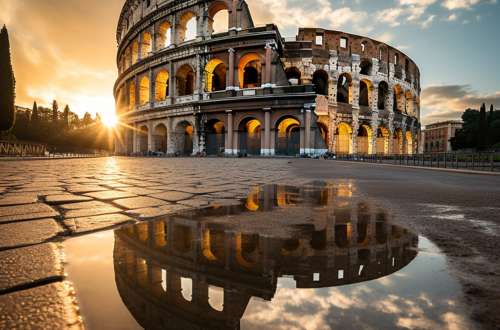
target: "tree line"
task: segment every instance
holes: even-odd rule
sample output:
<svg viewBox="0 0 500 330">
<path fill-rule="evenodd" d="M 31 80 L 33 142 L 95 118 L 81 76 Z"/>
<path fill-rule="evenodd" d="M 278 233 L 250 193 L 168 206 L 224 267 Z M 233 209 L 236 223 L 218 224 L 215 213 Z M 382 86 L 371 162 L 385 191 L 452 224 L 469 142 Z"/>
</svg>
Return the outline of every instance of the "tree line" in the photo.
<svg viewBox="0 0 500 330">
<path fill-rule="evenodd" d="M 71 111 L 67 104 L 61 112 L 59 109 L 58 101 L 54 100 L 51 108 L 39 106 L 34 102 L 33 109 L 17 114 L 16 121 L 10 133 L 20 140 L 47 143 L 53 145 L 112 150 L 110 135 L 110 130 L 102 123 L 101 118 L 97 112 L 94 120 L 87 111 L 82 119 L 75 113 Z"/>
<path fill-rule="evenodd" d="M 479 110 L 467 109 L 462 115 L 463 127 L 455 133 L 455 137 L 450 139 L 453 150 L 470 149 L 476 149 L 477 151 L 492 150 L 500 150 L 500 111 L 495 111 L 493 105 L 491 105 L 488 114 L 484 102 Z"/>
</svg>

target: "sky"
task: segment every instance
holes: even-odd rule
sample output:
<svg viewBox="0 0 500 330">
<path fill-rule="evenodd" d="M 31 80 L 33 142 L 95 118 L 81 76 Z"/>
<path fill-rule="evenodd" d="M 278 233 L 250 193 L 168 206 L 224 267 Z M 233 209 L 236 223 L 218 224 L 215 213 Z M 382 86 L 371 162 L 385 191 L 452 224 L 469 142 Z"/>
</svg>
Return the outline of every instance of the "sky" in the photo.
<svg viewBox="0 0 500 330">
<path fill-rule="evenodd" d="M 497 0 L 312 0 L 307 1 L 291 0 L 247 0 L 256 24 L 274 23 L 279 26 L 283 38 L 296 36 L 298 27 L 318 27 L 360 34 L 385 42 L 402 50 L 416 62 L 421 70 L 422 99 L 422 124 L 451 119 L 458 119 L 466 108 L 478 108 L 484 102 L 500 109 L 500 66 L 497 62 L 500 52 L 500 45 L 497 34 L 500 29 L 500 5 Z M 97 112 L 104 117 L 114 115 L 113 85 L 117 77 L 116 56 L 116 29 L 118 18 L 125 0 L 88 0 L 84 1 L 52 0 L 0 0 L 0 25 L 6 24 L 9 31 L 13 64 L 17 83 L 17 97 L 16 104 L 31 108 L 34 100 L 41 106 L 49 106 L 55 98 L 62 109 L 66 103 L 72 110 L 81 116 L 87 111 L 93 115 Z"/>
</svg>

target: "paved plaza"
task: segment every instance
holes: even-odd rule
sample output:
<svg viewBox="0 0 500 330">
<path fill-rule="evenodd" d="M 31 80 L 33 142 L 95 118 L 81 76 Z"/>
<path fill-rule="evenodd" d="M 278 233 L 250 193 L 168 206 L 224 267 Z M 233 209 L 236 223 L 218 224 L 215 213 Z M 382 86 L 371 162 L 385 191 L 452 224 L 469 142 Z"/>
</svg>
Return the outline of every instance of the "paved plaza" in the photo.
<svg viewBox="0 0 500 330">
<path fill-rule="evenodd" d="M 500 244 L 498 240 L 500 233 L 498 214 L 500 210 L 499 186 L 500 176 L 453 173 L 365 164 L 306 159 L 270 158 L 139 158 L 112 157 L 106 158 L 32 160 L 0 160 L 0 329 L 21 328 L 82 329 L 72 286 L 65 281 L 63 245 L 65 238 L 144 221 L 187 210 L 217 205 L 240 204 L 256 187 L 271 183 L 289 185 L 299 185 L 314 181 L 352 184 L 355 196 L 387 205 L 399 215 L 401 223 L 415 232 L 430 239 L 443 250 L 455 275 L 463 286 L 464 300 L 469 303 L 479 321 L 486 328 L 494 328 L 500 321 L 496 312 L 499 306 Z"/>
</svg>

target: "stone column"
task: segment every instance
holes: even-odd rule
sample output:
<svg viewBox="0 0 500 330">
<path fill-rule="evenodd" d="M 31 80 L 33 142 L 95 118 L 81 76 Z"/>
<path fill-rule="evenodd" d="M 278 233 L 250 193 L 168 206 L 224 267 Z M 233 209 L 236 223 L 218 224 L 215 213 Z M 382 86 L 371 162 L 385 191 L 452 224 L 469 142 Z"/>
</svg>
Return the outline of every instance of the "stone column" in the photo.
<svg viewBox="0 0 500 330">
<path fill-rule="evenodd" d="M 359 109 L 359 98 L 360 86 L 360 82 L 358 81 L 353 81 L 350 86 L 350 92 L 349 90 L 350 98 L 350 104 L 352 105 L 353 109 Z"/>
<path fill-rule="evenodd" d="M 337 105 L 337 97 L 336 99 L 338 84 L 338 79 L 334 79 L 330 78 L 328 82 L 329 84 L 328 86 L 329 88 L 328 96 L 329 94 L 328 100 L 328 105 L 334 107 L 338 106 Z"/>
<path fill-rule="evenodd" d="M 415 142 L 416 144 L 415 133 L 415 129 L 413 121 L 410 127 L 411 137 L 411 141 L 412 145 L 411 146 L 411 151 L 412 155 L 416 153 Z"/>
<path fill-rule="evenodd" d="M 392 154 L 393 152 L 393 144 L 394 140 L 393 138 L 395 130 L 394 125 L 394 113 L 391 112 L 389 115 L 389 128 L 388 126 L 389 131 L 388 150 L 386 150 L 387 155 L 388 154 Z"/>
<path fill-rule="evenodd" d="M 418 152 L 419 154 L 423 154 L 424 150 L 424 136 L 422 134 L 421 128 L 418 128 L 417 131 L 419 141 L 418 146 Z"/>
<path fill-rule="evenodd" d="M 201 81 L 202 81 L 201 75 L 202 77 L 201 59 L 199 54 L 197 55 L 196 56 L 196 69 L 195 67 L 196 72 L 195 81 L 195 89 L 193 94 L 198 94 L 202 92 L 201 85 L 202 85 Z"/>
<path fill-rule="evenodd" d="M 372 144 L 371 154 L 377 154 L 377 143 L 378 123 L 378 117 L 379 113 L 378 110 L 372 112 L 372 141 L 371 146 Z"/>
<path fill-rule="evenodd" d="M 264 150 L 262 150 L 262 155 L 271 155 L 270 152 L 271 147 L 270 145 L 271 135 L 270 137 L 271 125 L 271 117 L 270 108 L 264 108 L 265 116 L 265 122 L 264 143 Z"/>
<path fill-rule="evenodd" d="M 150 87 L 149 101 L 151 104 L 151 108 L 155 107 L 154 106 L 156 90 L 156 86 L 155 77 L 153 77 L 153 72 L 152 68 L 150 68 L 149 73 L 150 84 L 149 89 Z"/>
<path fill-rule="evenodd" d="M 137 125 L 135 122 L 133 125 L 134 129 L 133 130 L 133 152 L 134 154 L 139 152 L 138 147 L 138 135 L 140 138 L 140 135 L 137 130 Z"/>
<path fill-rule="evenodd" d="M 401 125 L 402 137 L 402 154 L 407 154 L 408 152 L 406 136 L 406 132 L 407 128 L 405 120 L 406 120 L 406 116 L 403 116 L 403 121 Z"/>
<path fill-rule="evenodd" d="M 272 52 L 272 48 L 269 44 L 265 47 L 266 51 L 266 60 L 265 69 L 264 86 L 268 87 L 271 83 L 271 73 L 272 65 L 271 60 Z"/>
<path fill-rule="evenodd" d="M 168 81 L 169 95 L 170 100 L 172 100 L 174 98 L 175 94 L 175 81 L 176 81 L 175 77 L 175 73 L 173 72 L 174 68 L 173 64 L 171 61 L 169 64 L 169 77 Z"/>
<path fill-rule="evenodd" d="M 227 113 L 228 129 L 228 139 L 227 143 L 226 154 L 232 154 L 234 153 L 233 142 L 233 130 L 234 132 L 233 123 L 233 119 L 232 110 L 227 110 L 226 113 Z"/>
<path fill-rule="evenodd" d="M 352 136 L 352 153 L 357 155 L 358 151 L 358 147 L 357 138 L 359 127 L 359 109 L 353 109 L 352 114 L 353 121 L 352 126 L 352 131 L 353 129 Z"/>
<path fill-rule="evenodd" d="M 304 143 L 305 153 L 311 153 L 311 143 L 311 109 L 305 109 L 305 130 Z"/>
<path fill-rule="evenodd" d="M 235 73 L 235 69 L 234 71 L 235 65 L 235 50 L 231 48 L 231 49 L 228 50 L 229 54 L 229 70 L 228 74 L 227 85 L 226 89 L 229 90 L 230 90 L 234 89 L 235 85 L 234 83 Z"/>
</svg>

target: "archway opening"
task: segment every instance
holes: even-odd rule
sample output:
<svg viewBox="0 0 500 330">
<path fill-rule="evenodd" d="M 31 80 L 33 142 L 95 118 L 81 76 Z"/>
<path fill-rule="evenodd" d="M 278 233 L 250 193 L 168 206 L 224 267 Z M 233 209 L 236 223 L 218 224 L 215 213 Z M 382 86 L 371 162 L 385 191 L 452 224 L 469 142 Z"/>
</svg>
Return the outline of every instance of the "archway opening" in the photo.
<svg viewBox="0 0 500 330">
<path fill-rule="evenodd" d="M 402 140 L 402 133 L 400 129 L 397 130 L 396 129 L 393 135 L 393 148 L 392 153 L 395 154 L 401 154 L 403 149 Z"/>
<path fill-rule="evenodd" d="M 224 289 L 219 287 L 211 286 L 209 286 L 208 291 L 209 305 L 215 310 L 219 311 L 223 311 L 224 295 Z"/>
<path fill-rule="evenodd" d="M 360 83 L 360 87 L 359 104 L 360 106 L 364 106 L 368 107 L 369 105 L 369 95 L 368 86 L 367 84 L 363 79 Z"/>
<path fill-rule="evenodd" d="M 160 124 L 155 127 L 154 132 L 154 149 L 152 149 L 156 152 L 161 152 L 166 153 L 167 151 L 167 140 L 168 142 L 167 135 L 167 129 L 165 125 L 164 124 Z"/>
<path fill-rule="evenodd" d="M 192 95 L 194 92 L 194 87 L 195 77 L 193 68 L 189 64 L 184 64 L 178 69 L 177 74 L 177 88 L 179 96 L 183 96 Z"/>
<path fill-rule="evenodd" d="M 318 251 L 322 251 L 326 249 L 327 245 L 327 235 L 326 230 L 321 230 L 323 231 L 313 231 L 310 243 L 312 249 Z"/>
<path fill-rule="evenodd" d="M 372 73 L 372 63 L 369 61 L 363 61 L 360 65 L 361 70 L 360 73 L 360 74 L 365 75 L 371 75 Z"/>
<path fill-rule="evenodd" d="M 191 12 L 188 12 L 182 16 L 179 22 L 179 34 L 181 42 L 184 42 L 192 40 L 196 38 L 197 30 L 196 32 L 197 19 L 195 14 Z"/>
<path fill-rule="evenodd" d="M 288 82 L 289 80 L 290 85 L 300 85 L 301 83 L 301 74 L 300 70 L 294 67 L 293 67 L 286 70 L 286 75 Z"/>
<path fill-rule="evenodd" d="M 401 113 L 405 112 L 406 104 L 405 95 L 400 85 L 396 85 L 394 89 L 394 94 L 393 111 L 397 112 L 400 111 Z"/>
<path fill-rule="evenodd" d="M 261 59 L 258 55 L 254 54 L 247 54 L 241 58 L 238 65 L 238 69 L 240 88 L 252 88 L 261 87 L 261 79 L 262 67 Z"/>
<path fill-rule="evenodd" d="M 260 239 L 258 234 L 250 234 L 238 233 L 236 245 L 236 254 L 238 262 L 243 266 L 250 267 L 254 265 L 258 262 L 259 258 L 259 239 Z"/>
<path fill-rule="evenodd" d="M 220 120 L 216 119 L 212 119 L 207 122 L 206 127 L 206 151 L 207 155 L 211 155 L 213 156 L 220 155 L 225 147 L 225 129 L 224 125 Z"/>
<path fill-rule="evenodd" d="M 179 225 L 175 225 L 174 228 L 173 234 L 174 246 L 178 253 L 186 253 L 190 251 L 191 250 L 192 242 L 192 231 L 191 227 L 183 226 Z"/>
<path fill-rule="evenodd" d="M 342 122 L 337 125 L 336 134 L 336 143 L 335 152 L 338 153 L 343 154 L 347 154 L 352 153 L 352 130 L 350 126 L 346 123 Z"/>
<path fill-rule="evenodd" d="M 168 83 L 169 75 L 167 71 L 166 70 L 162 70 L 157 74 L 155 84 L 155 101 L 161 101 L 165 100 L 168 95 Z"/>
<path fill-rule="evenodd" d="M 142 40 L 141 51 L 141 58 L 146 58 L 152 50 L 151 37 L 152 36 L 148 33 L 145 33 L 143 36 Z"/>
<path fill-rule="evenodd" d="M 380 84 L 379 82 L 378 95 L 378 109 L 381 110 L 386 110 L 386 99 L 388 94 L 389 88 L 387 82 L 383 81 Z"/>
<path fill-rule="evenodd" d="M 325 71 L 321 70 L 314 72 L 312 79 L 312 83 L 314 84 L 314 89 L 315 93 L 321 95 L 328 96 L 328 75 Z"/>
<path fill-rule="evenodd" d="M 275 154 L 277 155 L 294 156 L 300 153 L 300 124 L 298 120 L 292 117 L 283 117 L 278 121 L 276 129 L 276 139 Z"/>
<path fill-rule="evenodd" d="M 330 138 L 329 129 L 327 125 L 325 123 L 321 122 L 318 121 L 317 124 L 324 140 L 326 145 L 326 147 L 329 151 L 330 147 Z"/>
<path fill-rule="evenodd" d="M 133 108 L 135 106 L 136 94 L 136 87 L 134 83 L 131 83 L 130 85 L 129 96 L 129 100 L 130 108 Z"/>
<path fill-rule="evenodd" d="M 229 8 L 226 3 L 222 2 L 218 2 L 212 6 L 209 10 L 209 21 L 208 19 L 210 33 L 212 34 L 221 32 L 229 30 Z"/>
<path fill-rule="evenodd" d="M 150 90 L 149 83 L 150 85 L 149 78 L 146 76 L 145 76 L 141 79 L 140 86 L 140 105 L 143 105 L 149 102 Z"/>
<path fill-rule="evenodd" d="M 357 138 L 358 148 L 358 154 L 366 154 L 370 153 L 371 135 L 371 129 L 366 125 L 361 125 L 358 130 Z"/>
<path fill-rule="evenodd" d="M 163 22 L 159 27 L 157 33 L 157 39 L 156 41 L 157 45 L 157 49 L 160 49 L 168 47 L 171 45 L 171 28 L 169 23 L 167 22 Z"/>
<path fill-rule="evenodd" d="M 250 155 L 261 156 L 261 123 L 256 119 L 252 118 L 248 118 L 243 120 L 240 124 L 238 128 L 238 132 L 239 148 L 240 152 Z"/>
<path fill-rule="evenodd" d="M 139 149 L 142 154 L 145 155 L 148 153 L 148 134 L 149 132 L 148 127 L 144 125 L 140 129 L 140 139 L 139 141 L 140 147 Z"/>
<path fill-rule="evenodd" d="M 411 131 L 406 131 L 406 145 L 404 149 L 404 152 L 407 154 L 412 154 L 412 151 L 413 139 Z"/>
<path fill-rule="evenodd" d="M 339 76 L 339 77 L 337 89 L 337 102 L 340 103 L 345 103 L 349 104 L 350 102 L 350 97 L 352 85 L 352 79 L 350 75 L 345 73 L 344 73 Z"/>
<path fill-rule="evenodd" d="M 226 65 L 222 60 L 218 59 L 213 59 L 209 61 L 205 67 L 205 88 L 207 92 L 221 91 L 226 89 Z"/>
<path fill-rule="evenodd" d="M 380 126 L 377 130 L 377 154 L 384 154 L 390 151 L 388 149 L 389 137 L 389 131 L 386 127 L 382 126 Z"/>
</svg>

